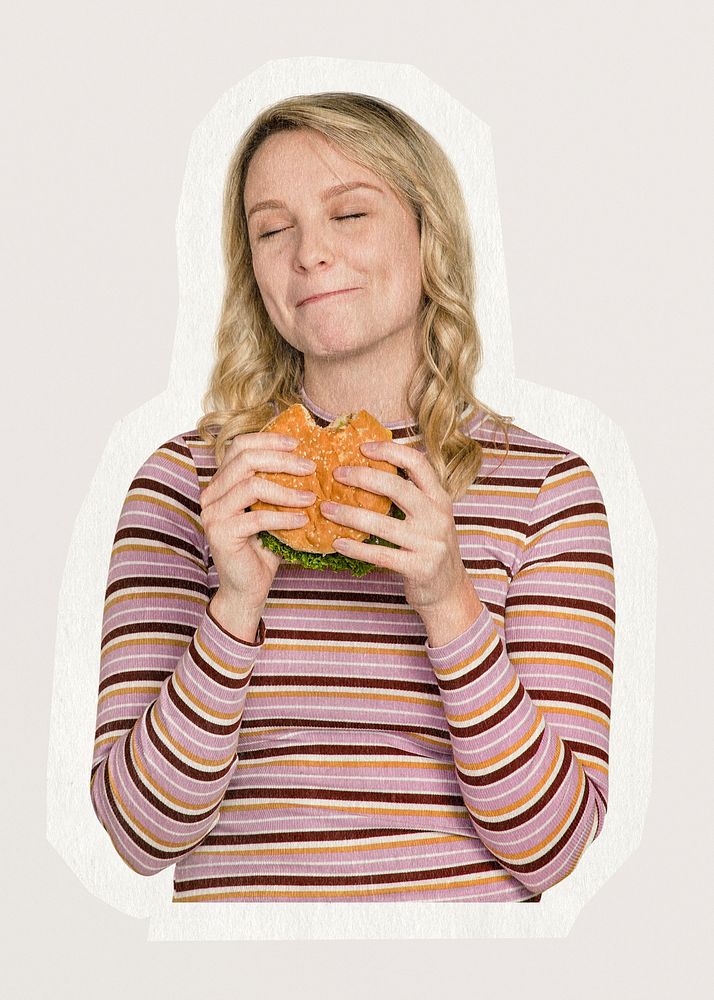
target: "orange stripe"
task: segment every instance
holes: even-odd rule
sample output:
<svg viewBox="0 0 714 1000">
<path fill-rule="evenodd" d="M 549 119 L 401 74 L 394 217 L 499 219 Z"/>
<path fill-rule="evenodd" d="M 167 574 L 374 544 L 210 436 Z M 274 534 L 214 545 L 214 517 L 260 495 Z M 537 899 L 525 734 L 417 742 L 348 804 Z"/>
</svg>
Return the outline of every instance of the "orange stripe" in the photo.
<svg viewBox="0 0 714 1000">
<path fill-rule="evenodd" d="M 539 798 L 544 788 L 550 781 L 554 772 L 562 763 L 563 755 L 558 753 L 558 746 L 546 773 L 537 784 L 520 798 L 510 802 L 507 806 L 498 809 L 490 810 L 479 809 L 477 814 L 472 807 L 467 806 L 469 813 L 477 820 L 493 819 L 510 814 L 516 810 L 523 811 Z"/>
<path fill-rule="evenodd" d="M 459 672 L 470 665 L 475 664 L 485 659 L 486 652 L 492 652 L 491 647 L 495 648 L 500 635 L 494 630 L 494 634 L 489 635 L 486 640 L 474 653 L 470 654 L 453 666 L 449 667 L 439 665 L 435 670 L 438 677 L 447 678 L 452 674 Z"/>
<path fill-rule="evenodd" d="M 585 783 L 585 774 L 581 766 L 579 768 L 579 779 L 578 784 L 566 814 L 552 833 L 531 849 L 513 854 L 506 853 L 499 848 L 498 855 L 499 859 L 503 859 L 507 862 L 520 863 L 544 852 L 556 841 L 564 828 L 568 825 L 577 809 Z"/>
<path fill-rule="evenodd" d="M 121 808 L 124 821 L 129 823 L 132 828 L 143 837 L 148 844 L 154 844 L 166 849 L 178 852 L 184 851 L 191 845 L 184 842 L 176 842 L 160 839 L 145 826 L 140 822 L 136 818 L 126 806 L 126 804 L 121 797 L 112 776 L 108 760 L 107 765 L 107 771 L 112 794 L 115 800 Z"/>
<path fill-rule="evenodd" d="M 610 721 L 594 713 L 589 712 L 583 709 L 573 708 L 565 706 L 548 706 L 539 701 L 539 706 L 542 711 L 554 714 L 566 714 L 578 716 L 589 719 L 610 730 Z"/>
<path fill-rule="evenodd" d="M 98 705 L 111 698 L 135 693 L 139 693 L 143 695 L 150 695 L 159 693 L 161 689 L 162 685 L 148 682 L 144 685 L 137 682 L 136 684 L 113 689 L 102 694 L 98 699 Z"/>
<path fill-rule="evenodd" d="M 168 635 L 165 637 L 153 637 L 149 634 L 125 640 L 116 641 L 112 640 L 102 651 L 100 659 L 103 659 L 107 654 L 123 647 L 141 645 L 157 645 L 180 646 L 182 651 L 190 644 L 190 640 L 172 635 Z"/>
<path fill-rule="evenodd" d="M 498 875 L 475 879 L 470 879 L 459 882 L 444 882 L 437 880 L 415 886 L 404 885 L 397 887 L 382 886 L 378 887 L 373 886 L 362 890 L 355 890 L 344 887 L 334 887 L 331 892 L 329 887 L 318 887 L 312 894 L 303 888 L 295 892 L 275 888 L 258 886 L 255 890 L 235 891 L 205 894 L 193 897 L 174 896 L 172 902 L 196 902 L 212 900 L 221 901 L 229 901 L 249 898 L 259 893 L 279 896 L 288 899 L 319 899 L 321 894 L 326 898 L 330 898 L 336 894 L 354 896 L 375 895 L 375 888 L 379 893 L 416 892 L 431 890 L 435 888 L 445 889 L 483 885 L 512 880 L 511 875 Z"/>
<path fill-rule="evenodd" d="M 219 851 L 204 847 L 197 847 L 194 855 L 223 857 L 260 856 L 320 854 L 363 853 L 391 848 L 398 848 L 412 844 L 416 846 L 430 846 L 443 843 L 462 841 L 466 838 L 460 835 L 447 835 L 439 837 L 431 837 L 414 841 L 395 840 L 382 841 L 372 844 L 366 843 L 346 846 L 335 844 L 319 847 L 298 846 L 293 848 L 272 847 L 249 849 L 233 849 L 226 851 Z"/>
<path fill-rule="evenodd" d="M 549 665 L 567 667 L 587 671 L 599 676 L 609 682 L 612 678 L 612 672 L 601 666 L 590 663 L 582 663 L 572 659 L 555 656 L 544 650 L 536 655 L 528 654 L 511 653 L 510 658 L 513 665 L 536 665 L 540 667 Z"/>
<path fill-rule="evenodd" d="M 203 532 L 202 523 L 185 509 L 169 502 L 150 495 L 131 491 L 127 496 L 122 508 L 120 518 L 124 515 L 134 502 L 143 502 L 161 507 L 179 515 L 190 523 L 202 534 Z"/>
<path fill-rule="evenodd" d="M 579 621 L 589 623 L 598 626 L 607 630 L 614 636 L 615 630 L 610 622 L 597 619 L 586 613 L 577 613 L 565 611 L 555 611 L 548 607 L 538 608 L 540 609 L 513 608 L 510 612 L 512 617 L 524 617 L 528 616 L 542 618 L 556 618 L 574 621 Z"/>
<path fill-rule="evenodd" d="M 130 593 L 120 593 L 105 602 L 104 606 L 105 612 L 117 603 L 135 600 L 149 600 L 157 602 L 167 601 L 173 599 L 180 601 L 199 604 L 206 606 L 208 602 L 207 597 L 194 595 L 183 592 L 164 592 L 161 588 L 151 592 L 145 591 L 137 591 Z M 171 586 L 171 582 L 167 579 L 165 585 L 167 588 Z M 126 586 L 131 587 L 130 582 Z"/>
<path fill-rule="evenodd" d="M 265 760 L 238 760 L 236 770 L 241 768 L 253 771 L 262 768 L 272 769 L 276 767 L 311 767 L 323 769 L 350 769 L 360 767 L 380 769 L 387 767 L 400 767 L 410 769 L 441 770 L 454 772 L 454 766 L 450 763 L 441 763 L 434 761 L 419 761 L 415 760 L 395 761 L 382 761 L 374 762 L 370 760 L 355 761 L 326 759 L 317 761 L 301 759 L 297 760 L 287 760 L 281 757 L 276 757 Z M 290 747 L 285 750 L 290 754 Z"/>
<path fill-rule="evenodd" d="M 436 809 L 381 808 L 377 802 L 366 806 L 346 806 L 332 800 L 326 804 L 317 803 L 300 800 L 299 805 L 304 808 L 312 808 L 316 810 L 332 810 L 356 814 L 402 815 L 424 817 L 441 817 L 450 819 L 464 813 L 464 808 L 456 807 L 450 810 Z M 294 801 L 279 801 L 274 801 L 255 803 L 224 803 L 221 811 L 230 812 L 249 812 L 286 809 L 295 805 Z"/>
<path fill-rule="evenodd" d="M 158 785 L 150 773 L 146 769 L 136 750 L 136 746 L 133 739 L 130 747 L 132 760 L 135 767 L 141 774 L 146 784 L 153 790 L 156 795 L 165 799 L 179 810 L 188 813 L 203 813 L 217 807 L 223 798 L 225 791 L 212 798 L 200 803 L 187 802 L 170 793 L 164 788 Z"/>
<path fill-rule="evenodd" d="M 491 768 L 500 762 L 506 760 L 531 741 L 533 736 L 539 728 L 543 727 L 544 721 L 540 715 L 536 712 L 536 717 L 532 725 L 523 737 L 503 751 L 489 758 L 479 758 L 478 767 L 476 768 L 454 754 L 454 759 L 456 766 L 466 774 L 479 773 L 484 769 Z"/>
<path fill-rule="evenodd" d="M 592 564 L 587 564 L 587 560 L 581 560 L 586 563 L 585 567 L 574 566 L 550 560 L 530 565 L 518 571 L 518 579 L 536 572 L 541 574 L 545 572 L 552 572 L 555 574 L 571 574 L 579 576 L 587 576 L 602 577 L 608 580 L 614 579 L 614 574 L 612 569 L 606 568 L 597 568 Z"/>
<path fill-rule="evenodd" d="M 230 764 L 234 757 L 233 752 L 226 757 L 213 759 L 201 757 L 189 751 L 170 736 L 169 732 L 160 717 L 159 703 L 155 703 L 152 717 L 154 724 L 159 731 L 167 747 L 174 750 L 176 754 L 188 759 L 199 767 L 207 768 L 209 772 L 219 770 Z"/>
<path fill-rule="evenodd" d="M 429 706 L 441 705 L 441 697 L 437 694 L 430 697 L 411 696 L 391 694 L 388 690 L 378 693 L 362 691 L 354 691 L 339 687 L 339 683 L 330 686 L 337 687 L 338 691 L 309 691 L 299 688 L 282 688 L 277 692 L 265 691 L 252 687 L 247 690 L 246 700 L 291 698 L 310 699 L 323 699 L 327 701 L 338 699 L 392 701 Z"/>
<path fill-rule="evenodd" d="M 491 700 L 472 712 L 462 713 L 455 715 L 447 715 L 448 722 L 459 723 L 468 720 L 473 720 L 488 713 L 498 705 L 501 704 L 505 705 L 508 701 L 512 699 L 520 683 L 517 675 L 512 678 L 510 682 L 495 695 Z"/>
</svg>

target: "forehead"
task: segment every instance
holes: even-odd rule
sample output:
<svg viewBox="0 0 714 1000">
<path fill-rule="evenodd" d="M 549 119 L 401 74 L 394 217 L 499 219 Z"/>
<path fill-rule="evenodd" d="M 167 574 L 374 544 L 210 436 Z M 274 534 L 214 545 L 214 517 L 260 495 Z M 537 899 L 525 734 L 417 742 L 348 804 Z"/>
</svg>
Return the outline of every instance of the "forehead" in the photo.
<svg viewBox="0 0 714 1000">
<path fill-rule="evenodd" d="M 313 130 L 302 129 L 275 133 L 264 140 L 253 155 L 247 171 L 244 193 L 244 204 L 270 197 L 283 198 L 299 192 L 311 192 L 342 181 L 364 181 L 375 184 L 386 191 L 387 185 L 373 170 L 351 159 L 321 134 Z"/>
</svg>

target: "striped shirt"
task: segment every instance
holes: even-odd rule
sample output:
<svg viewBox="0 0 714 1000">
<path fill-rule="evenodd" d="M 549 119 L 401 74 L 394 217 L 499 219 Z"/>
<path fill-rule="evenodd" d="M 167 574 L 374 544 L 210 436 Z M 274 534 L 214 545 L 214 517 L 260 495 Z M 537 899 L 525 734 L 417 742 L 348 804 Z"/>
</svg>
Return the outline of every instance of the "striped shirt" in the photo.
<svg viewBox="0 0 714 1000">
<path fill-rule="evenodd" d="M 474 484 L 452 505 L 463 563 L 484 606 L 469 628 L 443 646 L 431 647 L 422 620 L 405 601 L 401 575 L 378 568 L 359 579 L 346 572 L 314 571 L 281 561 L 252 644 L 226 633 L 207 608 L 219 582 L 200 519 L 200 492 L 217 470 L 215 454 L 193 429 L 158 447 L 135 474 L 122 508 L 111 554 L 102 631 L 95 744 L 90 785 L 93 808 L 121 858 L 138 874 L 150 875 L 174 864 L 174 902 L 245 901 L 538 901 L 543 891 L 567 877 L 603 826 L 608 796 L 608 745 L 615 630 L 615 588 L 608 521 L 600 489 L 583 457 L 512 424 L 507 455 L 502 433 L 483 411 L 466 426 L 483 447 L 483 462 Z M 416 426 L 393 423 L 393 441 L 419 440 Z M 334 419 L 303 394 L 303 401 L 322 427 Z"/>
</svg>

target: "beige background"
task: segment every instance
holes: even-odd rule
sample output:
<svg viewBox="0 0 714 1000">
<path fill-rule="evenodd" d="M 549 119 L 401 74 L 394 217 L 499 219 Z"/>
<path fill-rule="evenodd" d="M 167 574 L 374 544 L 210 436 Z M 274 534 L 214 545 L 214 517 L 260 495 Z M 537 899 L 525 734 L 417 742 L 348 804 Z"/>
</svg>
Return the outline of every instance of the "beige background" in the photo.
<svg viewBox="0 0 714 1000">
<path fill-rule="evenodd" d="M 587 400 L 515 377 L 506 274 L 491 136 L 487 126 L 412 65 L 312 57 L 270 60 L 222 95 L 192 133 L 177 218 L 179 277 L 178 317 L 168 389 L 115 424 L 74 527 L 60 595 L 48 765 L 48 840 L 91 893 L 132 917 L 150 916 L 149 938 L 155 940 L 489 937 L 564 937 L 582 908 L 640 845 L 650 788 L 656 620 L 657 551 L 653 526 L 623 431 Z M 337 89 L 383 95 L 418 118 L 445 148 L 457 170 L 466 198 L 479 268 L 478 320 L 486 359 L 478 378 L 478 395 L 499 411 L 514 415 L 517 424 L 584 456 L 596 475 L 608 513 L 616 578 L 617 628 L 609 753 L 611 766 L 606 827 L 572 875 L 548 891 L 538 907 L 473 904 L 271 904 L 235 903 L 196 907 L 172 905 L 172 868 L 150 878 L 138 878 L 121 860 L 95 816 L 87 791 L 95 724 L 99 641 L 109 558 L 121 506 L 137 469 L 162 441 L 194 426 L 212 364 L 212 335 L 219 313 L 224 281 L 219 239 L 226 169 L 237 140 L 259 109 L 286 95 Z"/>
<path fill-rule="evenodd" d="M 3 206 L 7 316 L 5 403 L 13 431 L 6 452 L 5 626 L 8 690 L 4 727 L 6 803 L 5 894 L 12 916 L 4 978 L 13 995 L 56 996 L 58 984 L 74 997 L 105 995 L 235 996 L 240 991 L 330 996 L 341 967 L 346 971 L 343 996 L 396 994 L 408 984 L 411 995 L 443 994 L 446 970 L 450 989 L 474 993 L 511 983 L 537 997 L 580 995 L 650 996 L 676 988 L 696 997 L 695 978 L 706 954 L 704 901 L 711 875 L 706 808 L 711 810 L 707 705 L 710 658 L 702 632 L 709 532 L 703 503 L 712 477 L 696 466 L 695 431 L 705 428 L 711 301 L 704 228 L 712 167 L 704 96 L 712 82 L 703 57 L 712 35 L 704 4 L 569 3 L 439 4 L 384 5 L 365 2 L 338 20 L 333 4 L 306 3 L 266 13 L 217 3 L 169 14 L 165 5 L 126 3 L 120 7 L 70 3 L 54 8 L 31 4 L 5 21 Z M 59 588 L 73 524 L 111 429 L 119 419 L 165 389 L 177 315 L 175 220 L 189 136 L 219 94 L 271 58 L 316 55 L 413 64 L 489 124 L 494 146 L 517 376 L 597 402 L 627 437 L 660 542 L 654 788 L 642 847 L 584 908 L 566 941 L 413 941 L 154 945 L 146 942 L 146 925 L 116 912 L 87 892 L 45 840 L 47 740 Z"/>
</svg>

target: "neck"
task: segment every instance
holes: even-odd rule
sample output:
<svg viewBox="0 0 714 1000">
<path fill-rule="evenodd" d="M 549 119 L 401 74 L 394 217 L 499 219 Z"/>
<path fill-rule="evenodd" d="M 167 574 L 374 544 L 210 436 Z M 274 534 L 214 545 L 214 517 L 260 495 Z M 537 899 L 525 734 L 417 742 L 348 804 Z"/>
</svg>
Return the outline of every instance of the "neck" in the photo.
<svg viewBox="0 0 714 1000">
<path fill-rule="evenodd" d="M 305 393 L 317 406 L 331 414 L 338 415 L 365 409 L 383 424 L 391 423 L 414 424 L 418 418 L 408 410 L 407 391 L 418 360 L 414 353 L 405 357 L 403 343 L 397 355 L 381 344 L 382 349 L 375 354 L 338 360 L 305 355 L 303 385 Z"/>
</svg>

